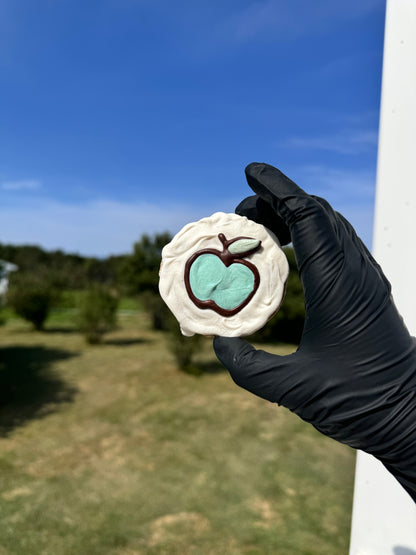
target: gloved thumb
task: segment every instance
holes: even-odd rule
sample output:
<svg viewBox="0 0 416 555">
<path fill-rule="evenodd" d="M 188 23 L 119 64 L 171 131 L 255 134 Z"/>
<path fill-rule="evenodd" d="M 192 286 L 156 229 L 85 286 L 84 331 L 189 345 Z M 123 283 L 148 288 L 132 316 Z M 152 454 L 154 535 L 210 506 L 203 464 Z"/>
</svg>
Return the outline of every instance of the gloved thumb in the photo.
<svg viewBox="0 0 416 555">
<path fill-rule="evenodd" d="M 267 400 L 280 403 L 289 384 L 286 382 L 293 380 L 293 355 L 281 356 L 271 354 L 261 350 L 257 350 L 248 342 L 240 338 L 215 337 L 213 345 L 215 353 L 222 364 L 226 367 L 235 383 L 241 387 Z"/>
</svg>

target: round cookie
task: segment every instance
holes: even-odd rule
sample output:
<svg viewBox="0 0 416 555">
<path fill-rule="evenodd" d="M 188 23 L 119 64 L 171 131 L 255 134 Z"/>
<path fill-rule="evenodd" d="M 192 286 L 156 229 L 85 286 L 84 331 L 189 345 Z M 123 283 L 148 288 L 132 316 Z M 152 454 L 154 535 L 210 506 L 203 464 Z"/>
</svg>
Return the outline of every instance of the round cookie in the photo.
<svg viewBox="0 0 416 555">
<path fill-rule="evenodd" d="M 160 294 L 178 321 L 182 332 L 186 337 L 196 334 L 234 337 L 249 335 L 260 329 L 278 309 L 281 303 L 289 270 L 287 259 L 275 235 L 261 225 L 239 215 L 217 212 L 211 216 L 188 224 L 162 249 L 162 260 L 159 285 Z"/>
</svg>

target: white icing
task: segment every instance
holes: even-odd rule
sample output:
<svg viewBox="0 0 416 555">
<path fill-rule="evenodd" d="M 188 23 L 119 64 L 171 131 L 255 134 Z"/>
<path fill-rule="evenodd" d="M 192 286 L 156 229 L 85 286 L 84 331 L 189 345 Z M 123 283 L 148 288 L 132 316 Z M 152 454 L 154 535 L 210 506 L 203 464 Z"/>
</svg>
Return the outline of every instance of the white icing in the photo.
<svg viewBox="0 0 416 555">
<path fill-rule="evenodd" d="M 217 212 L 211 216 L 186 225 L 162 251 L 162 262 L 159 285 L 160 294 L 178 321 L 183 335 L 190 336 L 195 334 L 227 336 L 231 337 L 249 335 L 262 328 L 278 309 L 282 300 L 285 284 L 289 271 L 288 262 L 276 236 L 263 226 L 241 216 Z M 213 248 L 222 251 L 222 245 L 218 237 L 218 233 L 223 233 L 228 241 L 241 235 L 261 241 L 261 247 L 246 258 L 258 268 L 260 276 L 260 283 L 258 289 L 249 303 L 234 316 L 221 316 L 211 309 L 199 309 L 189 297 L 184 282 L 185 265 L 190 256 L 196 251 L 206 248 Z"/>
</svg>

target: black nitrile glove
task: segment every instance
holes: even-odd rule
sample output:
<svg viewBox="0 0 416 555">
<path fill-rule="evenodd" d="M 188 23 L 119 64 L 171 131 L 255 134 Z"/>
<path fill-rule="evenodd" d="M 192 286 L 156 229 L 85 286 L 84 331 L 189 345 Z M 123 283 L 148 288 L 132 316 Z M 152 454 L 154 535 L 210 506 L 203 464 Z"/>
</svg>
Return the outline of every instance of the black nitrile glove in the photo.
<svg viewBox="0 0 416 555">
<path fill-rule="evenodd" d="M 292 240 L 304 291 L 306 314 L 304 330 L 298 350 L 289 356 L 279 356 L 255 349 L 242 338 L 214 338 L 214 351 L 238 385 L 267 400 L 283 405 L 317 428 L 322 433 L 350 446 L 370 453 L 380 460 L 416 501 L 416 344 L 406 328 L 391 298 L 391 288 L 381 269 L 356 234 L 351 225 L 324 200 L 307 194 L 277 169 L 269 165 L 253 163 L 246 168 L 247 181 L 257 196 L 246 198 L 237 208 L 236 212 L 266 226 L 277 235 L 283 245 Z"/>
</svg>

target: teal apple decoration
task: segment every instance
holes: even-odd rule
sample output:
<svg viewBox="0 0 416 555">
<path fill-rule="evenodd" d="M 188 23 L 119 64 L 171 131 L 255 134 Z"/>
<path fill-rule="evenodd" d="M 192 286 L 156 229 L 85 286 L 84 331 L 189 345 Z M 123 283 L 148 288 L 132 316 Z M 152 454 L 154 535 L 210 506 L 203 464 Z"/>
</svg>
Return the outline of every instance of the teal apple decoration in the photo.
<svg viewBox="0 0 416 555">
<path fill-rule="evenodd" d="M 216 254 L 201 254 L 191 266 L 189 278 L 192 291 L 197 298 L 203 301 L 212 299 L 219 307 L 229 310 L 234 309 L 242 303 L 254 289 L 254 274 L 247 266 L 240 264 L 233 264 L 227 267 Z"/>
<path fill-rule="evenodd" d="M 188 294 L 192 301 L 201 309 L 209 308 L 224 316 L 232 316 L 246 306 L 257 290 L 260 282 L 260 277 L 256 266 L 244 258 L 255 252 L 260 247 L 261 241 L 247 237 L 239 237 L 227 240 L 222 233 L 217 235 L 223 246 L 223 251 L 212 248 L 203 249 L 193 254 L 188 260 L 185 267 L 185 283 Z"/>
</svg>

